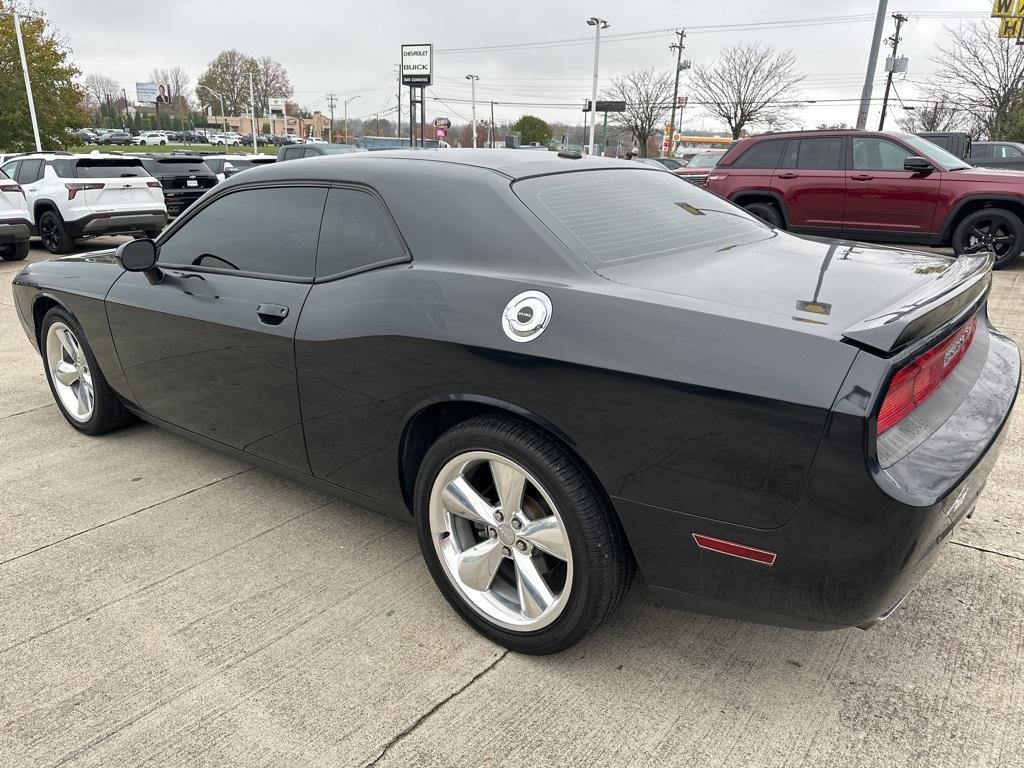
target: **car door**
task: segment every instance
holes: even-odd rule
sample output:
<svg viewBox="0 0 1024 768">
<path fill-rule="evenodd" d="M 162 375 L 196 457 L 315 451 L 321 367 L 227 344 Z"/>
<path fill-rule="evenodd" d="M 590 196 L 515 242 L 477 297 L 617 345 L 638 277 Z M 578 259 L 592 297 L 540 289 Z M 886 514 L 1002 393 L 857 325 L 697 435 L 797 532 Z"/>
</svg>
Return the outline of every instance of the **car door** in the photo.
<svg viewBox="0 0 1024 768">
<path fill-rule="evenodd" d="M 158 265 L 164 277 L 152 285 L 144 274 L 125 272 L 107 295 L 108 317 L 120 362 L 137 405 L 153 417 L 291 469 L 309 472 L 298 403 L 293 344 L 299 314 L 313 280 L 317 241 L 327 190 L 319 186 L 268 186 L 234 191 L 218 196 L 160 240 Z"/>
<path fill-rule="evenodd" d="M 314 476 L 375 498 L 386 498 L 391 478 L 380 477 L 378 461 L 396 432 L 383 426 L 407 406 L 395 407 L 417 383 L 400 374 L 390 361 L 375 354 L 376 338 L 363 336 L 368 322 L 379 322 L 378 331 L 386 334 L 389 314 L 408 300 L 390 293 L 378 270 L 388 267 L 400 267 L 411 259 L 386 207 L 378 197 L 363 189 L 334 187 L 329 193 L 317 252 L 317 280 L 304 306 L 296 335 L 296 357 L 302 413 L 311 468 Z"/>
<path fill-rule="evenodd" d="M 843 229 L 844 237 L 890 237 L 916 239 L 931 232 L 932 221 L 939 198 L 942 174 L 938 170 L 928 173 L 906 171 L 903 167 L 905 159 L 919 154 L 896 141 L 886 138 L 870 136 L 853 136 L 850 141 L 849 169 L 846 173 L 846 200 Z"/>
<path fill-rule="evenodd" d="M 841 232 L 845 199 L 845 138 L 841 136 L 825 136 L 789 140 L 779 165 L 772 177 L 772 188 L 781 198 L 786 208 L 788 227 L 794 231 L 814 234 L 837 235 Z"/>
</svg>

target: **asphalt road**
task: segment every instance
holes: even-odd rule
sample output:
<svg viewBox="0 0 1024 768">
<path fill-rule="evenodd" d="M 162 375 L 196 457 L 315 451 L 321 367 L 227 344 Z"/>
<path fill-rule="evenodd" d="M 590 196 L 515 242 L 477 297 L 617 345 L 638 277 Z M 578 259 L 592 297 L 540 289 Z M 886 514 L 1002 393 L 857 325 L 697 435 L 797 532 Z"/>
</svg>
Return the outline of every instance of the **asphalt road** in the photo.
<svg viewBox="0 0 1024 768">
<path fill-rule="evenodd" d="M 1024 766 L 1024 436 L 1018 414 L 974 517 L 960 527 L 931 572 L 889 622 L 872 632 L 806 633 L 668 611 L 638 582 L 615 615 L 582 645 L 555 657 L 533 658 L 511 654 L 474 634 L 446 606 L 421 563 L 412 526 L 314 492 L 144 424 L 101 438 L 85 438 L 66 425 L 52 402 L 39 360 L 20 331 L 8 285 L 20 265 L 0 264 L 0 766 L 290 766 L 1008 766 Z M 996 325 L 1024 344 L 1024 264 L 997 274 L 990 306 Z M 29 259 L 46 256 L 36 245 Z"/>
</svg>

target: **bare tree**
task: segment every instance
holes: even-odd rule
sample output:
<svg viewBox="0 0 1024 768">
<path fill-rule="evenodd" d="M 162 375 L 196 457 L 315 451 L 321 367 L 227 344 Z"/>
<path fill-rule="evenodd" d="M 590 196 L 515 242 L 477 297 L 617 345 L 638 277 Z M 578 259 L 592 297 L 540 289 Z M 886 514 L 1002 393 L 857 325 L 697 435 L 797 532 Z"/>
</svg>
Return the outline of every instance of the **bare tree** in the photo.
<svg viewBox="0 0 1024 768">
<path fill-rule="evenodd" d="M 922 100 L 913 109 L 908 111 L 896 120 L 901 129 L 909 133 L 948 131 L 958 130 L 967 127 L 969 118 L 962 109 L 958 109 L 950 98 L 944 93 L 927 91 L 922 94 Z"/>
<path fill-rule="evenodd" d="M 289 98 L 295 93 L 286 69 L 279 62 L 268 56 L 262 56 L 255 59 L 254 78 L 254 86 L 256 109 L 259 114 L 269 114 L 269 98 Z"/>
<path fill-rule="evenodd" d="M 84 87 L 89 100 L 93 105 L 98 106 L 120 96 L 120 89 L 117 83 L 107 76 L 96 73 L 87 76 L 84 81 Z"/>
<path fill-rule="evenodd" d="M 940 89 L 973 114 L 982 133 L 990 139 L 1005 139 L 1017 126 L 1024 101 L 1024 46 L 1018 46 L 1015 40 L 997 38 L 993 27 L 988 23 L 971 23 L 947 29 L 952 39 L 948 46 L 938 48 L 938 53 L 932 59 L 936 66 L 931 79 L 932 90 Z"/>
<path fill-rule="evenodd" d="M 695 67 L 691 72 L 691 92 L 695 101 L 702 105 L 710 115 L 723 121 L 728 125 L 734 139 L 739 138 L 746 126 L 767 123 L 770 116 L 773 123 L 786 123 L 798 97 L 797 87 L 804 77 L 796 69 L 794 56 L 791 51 L 777 52 L 772 47 L 761 44 L 741 44 L 724 50 L 715 64 Z"/>
<path fill-rule="evenodd" d="M 648 155 L 648 142 L 666 118 L 670 110 L 674 79 L 669 73 L 657 73 L 654 69 L 633 70 L 625 75 L 612 78 L 611 85 L 603 94 L 603 98 L 612 101 L 625 101 L 626 111 L 609 117 L 612 122 L 630 132 L 643 157 Z"/>
</svg>

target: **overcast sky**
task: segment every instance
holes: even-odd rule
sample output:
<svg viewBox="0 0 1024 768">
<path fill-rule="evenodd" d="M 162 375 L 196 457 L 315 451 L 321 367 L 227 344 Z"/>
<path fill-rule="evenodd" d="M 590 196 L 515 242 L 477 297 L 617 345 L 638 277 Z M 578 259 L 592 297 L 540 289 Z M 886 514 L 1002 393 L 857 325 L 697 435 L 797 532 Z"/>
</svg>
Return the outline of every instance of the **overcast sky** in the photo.
<svg viewBox="0 0 1024 768">
<path fill-rule="evenodd" d="M 152 67 L 183 66 L 196 78 L 219 51 L 232 47 L 251 55 L 270 55 L 287 67 L 300 105 L 326 111 L 325 93 L 333 91 L 344 98 L 359 95 L 349 106 L 349 115 L 359 117 L 394 108 L 396 98 L 395 71 L 401 43 L 434 43 L 435 86 L 428 92 L 427 119 L 443 114 L 457 121 L 470 115 L 468 72 L 477 74 L 478 117 L 496 101 L 495 116 L 498 121 L 530 112 L 551 120 L 581 121 L 582 115 L 576 105 L 589 98 L 593 59 L 593 30 L 584 21 L 594 14 L 611 22 L 602 42 L 599 71 L 602 85 L 613 75 L 644 67 L 672 70 L 671 27 L 688 29 L 686 56 L 696 64 L 711 62 L 724 45 L 760 41 L 795 53 L 799 67 L 807 76 L 801 94 L 813 103 L 800 111 L 797 126 L 812 127 L 823 121 L 854 123 L 878 0 L 685 1 L 633 0 L 629 3 L 595 0 L 585 4 L 523 0 L 511 3 L 452 0 L 435 4 L 402 0 L 296 3 L 226 0 L 104 0 L 101 4 L 73 0 L 39 0 L 55 24 L 64 32 L 82 74 L 99 72 L 123 84 L 131 95 L 136 81 L 145 81 Z M 987 17 L 991 0 L 910 0 L 908 5 L 889 4 L 889 12 L 902 11 L 910 15 L 900 53 L 911 57 L 907 82 L 896 86 L 905 101 L 915 97 L 915 84 L 933 67 L 928 59 L 947 36 L 944 27 Z M 692 107 L 681 121 L 683 128 L 716 128 L 718 123 Z M 482 47 L 569 40 L 547 47 L 457 52 L 445 50 Z M 761 22 L 790 22 L 787 26 L 749 28 Z M 874 102 L 870 121 L 878 121 L 879 106 Z M 687 94 L 685 73 L 679 91 Z M 614 36 L 647 33 L 620 40 Z"/>
</svg>

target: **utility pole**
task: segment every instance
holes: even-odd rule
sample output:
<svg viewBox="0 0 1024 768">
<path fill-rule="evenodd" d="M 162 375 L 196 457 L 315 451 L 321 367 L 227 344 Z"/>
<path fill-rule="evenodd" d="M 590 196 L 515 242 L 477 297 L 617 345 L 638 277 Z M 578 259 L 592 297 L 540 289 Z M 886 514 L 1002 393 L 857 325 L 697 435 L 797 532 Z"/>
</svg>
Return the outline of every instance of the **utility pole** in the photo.
<svg viewBox="0 0 1024 768">
<path fill-rule="evenodd" d="M 592 86 L 592 93 L 590 109 L 596 111 L 598 81 L 599 73 L 599 61 L 600 33 L 602 29 L 606 29 L 610 26 L 607 21 L 596 17 L 590 17 L 586 23 L 591 26 L 595 26 L 595 35 L 594 68 Z M 589 138 L 589 145 L 588 154 L 593 155 L 594 151 L 595 129 L 596 120 L 591 119 Z"/>
<path fill-rule="evenodd" d="M 477 149 L 477 124 L 476 111 L 475 88 L 475 82 L 480 78 L 474 74 L 468 74 L 464 77 L 471 82 L 472 116 L 472 147 Z"/>
<path fill-rule="evenodd" d="M 490 148 L 494 148 L 494 140 L 495 136 L 494 127 L 494 103 L 492 100 L 490 103 L 491 110 L 490 111 L 490 121 L 488 134 L 489 146 Z"/>
<path fill-rule="evenodd" d="M 348 122 L 347 109 L 350 102 L 360 97 L 359 95 L 355 95 L 344 101 L 344 130 L 345 136 L 344 143 L 349 144 Z M 332 127 L 333 125 L 333 103 L 331 104 L 332 112 Z M 333 99 L 333 94 L 331 94 L 331 95 Z"/>
<path fill-rule="evenodd" d="M 670 132 L 675 132 L 676 128 L 676 112 L 678 99 L 679 83 L 680 74 L 683 69 L 682 53 L 685 48 L 683 41 L 686 36 L 684 28 L 673 33 L 677 36 L 677 41 L 670 44 L 669 49 L 676 51 L 677 57 L 674 90 L 671 109 L 670 128 Z M 674 150 L 674 143 L 669 135 L 669 147 Z M 665 143 L 663 140 L 661 156 L 665 157 Z M 670 155 L 673 154 L 670 150 Z"/>
<path fill-rule="evenodd" d="M 901 40 L 900 35 L 902 24 L 908 20 L 908 17 L 901 13 L 896 13 L 891 16 L 895 21 L 895 31 L 892 37 L 888 38 L 886 42 L 890 44 L 892 48 L 892 57 L 891 66 L 887 67 L 888 70 L 886 86 L 883 99 L 879 128 L 880 131 L 884 129 L 884 124 L 886 116 L 887 106 L 890 90 L 892 86 L 893 76 L 896 64 L 898 45 Z"/>
<path fill-rule="evenodd" d="M 334 110 L 337 100 L 337 95 L 332 92 L 326 95 L 328 105 L 330 112 L 330 134 L 329 139 L 330 143 L 334 143 Z M 347 143 L 347 111 L 346 116 L 345 134 L 346 136 L 345 143 Z"/>
<path fill-rule="evenodd" d="M 856 124 L 857 130 L 865 130 L 870 106 L 873 82 L 877 66 L 877 62 L 880 45 L 883 32 L 887 7 L 887 0 L 879 0 L 879 5 L 875 23 L 865 79 L 862 91 L 861 101 Z"/>
</svg>

